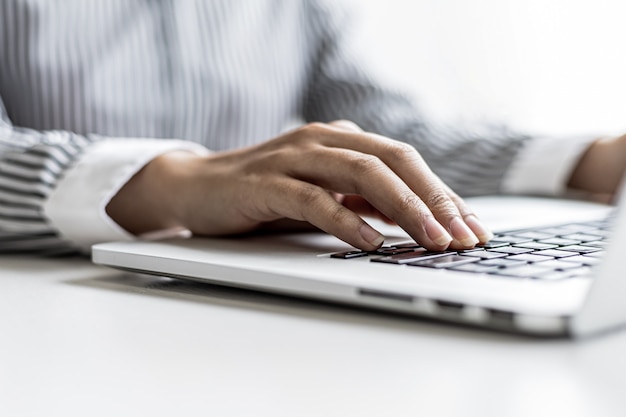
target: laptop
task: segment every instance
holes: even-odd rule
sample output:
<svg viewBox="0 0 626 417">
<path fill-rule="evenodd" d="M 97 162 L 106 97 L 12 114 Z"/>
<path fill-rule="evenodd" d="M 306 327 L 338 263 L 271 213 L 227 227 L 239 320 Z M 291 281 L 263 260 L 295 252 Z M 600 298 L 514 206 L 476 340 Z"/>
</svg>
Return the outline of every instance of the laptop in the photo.
<svg viewBox="0 0 626 417">
<path fill-rule="evenodd" d="M 543 336 L 579 337 L 616 328 L 626 323 L 626 275 L 623 257 L 626 246 L 626 201 L 616 207 L 571 200 L 497 196 L 468 199 L 469 203 L 496 234 L 493 240 L 472 251 L 429 252 L 419 246 L 400 228 L 373 222 L 387 237 L 382 250 L 368 253 L 359 251 L 334 237 L 321 232 L 261 233 L 225 238 L 199 237 L 102 243 L 93 246 L 92 257 L 94 263 L 124 270 L 340 303 L 500 330 Z"/>
</svg>

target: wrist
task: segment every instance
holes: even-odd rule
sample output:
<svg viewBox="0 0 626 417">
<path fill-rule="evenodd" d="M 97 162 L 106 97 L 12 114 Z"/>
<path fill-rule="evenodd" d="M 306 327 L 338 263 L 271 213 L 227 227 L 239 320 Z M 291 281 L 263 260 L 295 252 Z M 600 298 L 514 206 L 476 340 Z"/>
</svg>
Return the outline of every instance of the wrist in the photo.
<svg viewBox="0 0 626 417">
<path fill-rule="evenodd" d="M 185 227 L 186 188 L 189 184 L 190 175 L 194 162 L 203 158 L 194 153 L 187 151 L 173 151 L 158 156 L 148 163 L 129 180 L 110 201 L 106 208 L 107 214 L 117 223 L 129 232 L 138 235 L 165 229 L 180 227 Z"/>
<path fill-rule="evenodd" d="M 619 137 L 612 137 L 599 139 L 593 142 L 587 149 L 579 161 L 571 175 L 568 185 L 571 188 L 595 194 L 612 194 L 616 192 L 622 178 L 626 164 L 626 135 Z"/>
</svg>

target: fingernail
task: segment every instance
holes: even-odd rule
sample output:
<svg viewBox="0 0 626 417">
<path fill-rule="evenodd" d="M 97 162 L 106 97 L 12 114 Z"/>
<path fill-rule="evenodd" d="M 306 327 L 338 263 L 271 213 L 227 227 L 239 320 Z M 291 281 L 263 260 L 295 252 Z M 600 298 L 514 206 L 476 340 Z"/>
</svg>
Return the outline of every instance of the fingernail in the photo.
<svg viewBox="0 0 626 417">
<path fill-rule="evenodd" d="M 472 247 L 478 243 L 479 243 L 479 240 L 469 227 L 459 217 L 455 217 L 450 223 L 450 227 L 452 234 L 463 246 L 468 247 Z"/>
<path fill-rule="evenodd" d="M 385 237 L 371 227 L 367 224 L 363 223 L 360 228 L 360 233 L 363 238 L 369 243 L 376 247 L 381 246 L 384 241 Z"/>
<path fill-rule="evenodd" d="M 427 234 L 430 239 L 435 243 L 440 246 L 445 246 L 449 245 L 452 240 L 452 238 L 446 230 L 436 219 L 432 218 L 428 218 L 425 222 L 424 226 Z"/>
<path fill-rule="evenodd" d="M 478 237 L 481 242 L 486 242 L 492 239 L 494 236 L 493 232 L 486 227 L 475 215 L 470 215 L 465 217 L 465 222 L 474 233 Z"/>
</svg>

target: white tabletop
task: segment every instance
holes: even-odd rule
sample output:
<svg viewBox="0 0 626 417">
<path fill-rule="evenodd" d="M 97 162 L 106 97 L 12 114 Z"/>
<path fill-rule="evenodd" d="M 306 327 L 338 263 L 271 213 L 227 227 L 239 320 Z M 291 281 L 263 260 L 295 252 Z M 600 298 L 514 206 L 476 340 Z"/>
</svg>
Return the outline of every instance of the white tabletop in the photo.
<svg viewBox="0 0 626 417">
<path fill-rule="evenodd" d="M 623 416 L 626 412 L 626 396 L 622 395 L 626 381 L 626 330 L 587 340 L 543 340 L 472 329 L 313 302 L 173 280 L 126 274 L 90 265 L 88 260 L 76 258 L 56 260 L 14 256 L 0 258 L 0 416 L 157 416 L 161 415 L 262 416 L 393 415 L 464 416 Z"/>
<path fill-rule="evenodd" d="M 36 260 L 25 258 L 0 258 L 0 332 L 2 343 L 0 362 L 0 414 L 7 416 L 209 415 L 228 416 L 414 415 L 503 416 L 560 415 L 577 416 L 623 416 L 626 406 L 623 388 L 626 383 L 626 331 L 584 341 L 538 340 L 425 322 L 393 316 L 204 285 L 181 284 L 146 290 L 140 286 L 153 278 L 131 278 L 96 267 L 83 260 Z"/>
</svg>

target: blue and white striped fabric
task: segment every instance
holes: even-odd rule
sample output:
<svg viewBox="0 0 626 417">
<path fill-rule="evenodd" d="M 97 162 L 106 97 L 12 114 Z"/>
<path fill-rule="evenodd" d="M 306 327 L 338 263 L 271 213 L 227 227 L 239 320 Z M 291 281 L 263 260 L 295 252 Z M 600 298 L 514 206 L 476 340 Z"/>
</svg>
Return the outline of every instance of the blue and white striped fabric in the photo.
<svg viewBox="0 0 626 417">
<path fill-rule="evenodd" d="M 249 145 L 272 138 L 297 121 L 327 121 L 348 118 L 367 130 L 412 143 L 450 187 L 465 195 L 498 192 L 505 172 L 526 138 L 495 130 L 479 137 L 430 126 L 406 97 L 386 88 L 363 68 L 342 33 L 349 17 L 332 5 L 333 1 L 309 0 L 76 0 L 3 0 L 0 4 L 0 124 L 0 252 L 30 252 L 61 253 L 72 248 L 45 216 L 42 206 L 65 172 L 98 137 L 178 138 L 193 141 L 217 151 Z"/>
</svg>

